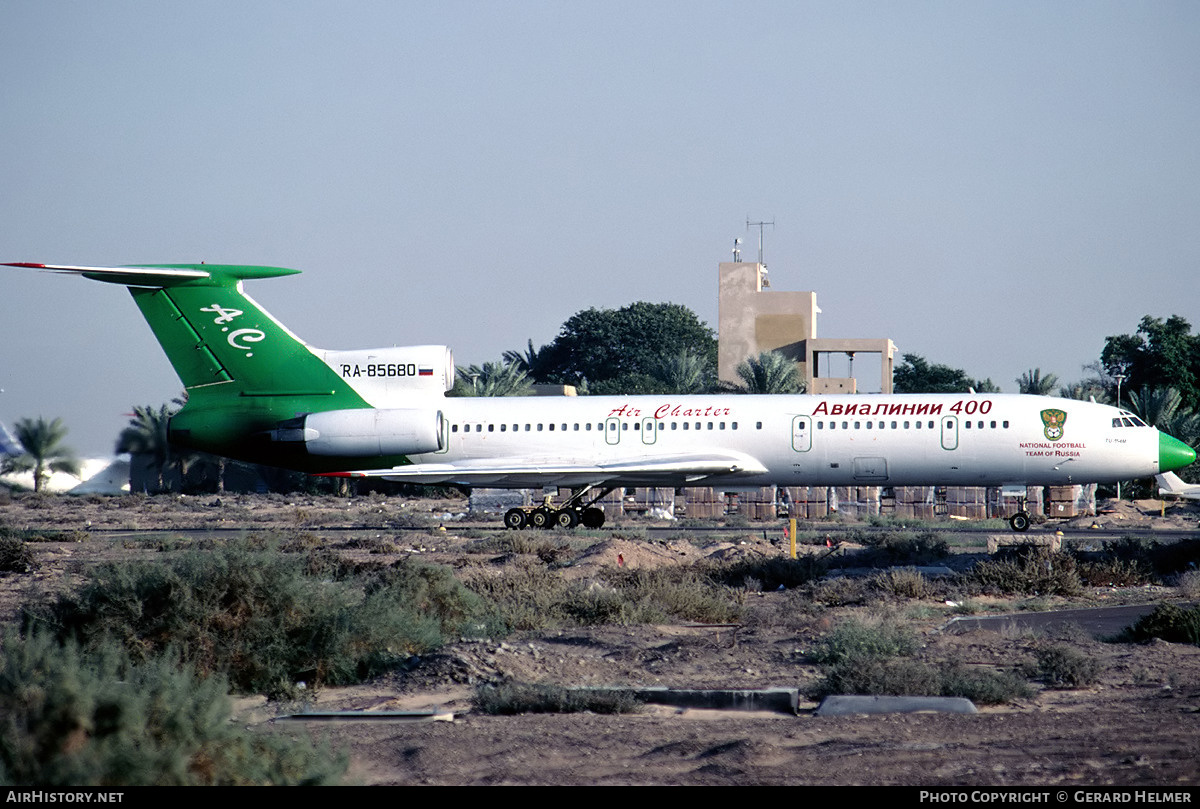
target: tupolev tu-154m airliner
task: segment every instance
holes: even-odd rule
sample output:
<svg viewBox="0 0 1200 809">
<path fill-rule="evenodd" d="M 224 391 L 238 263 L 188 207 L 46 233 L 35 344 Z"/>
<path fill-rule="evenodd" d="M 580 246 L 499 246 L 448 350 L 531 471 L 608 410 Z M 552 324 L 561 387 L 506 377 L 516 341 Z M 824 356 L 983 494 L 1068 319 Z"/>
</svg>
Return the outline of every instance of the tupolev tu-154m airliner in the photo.
<svg viewBox="0 0 1200 809">
<path fill-rule="evenodd" d="M 594 503 L 618 486 L 700 486 L 731 489 L 765 486 L 924 485 L 989 486 L 1063 485 L 1124 480 L 1162 474 L 1194 463 L 1196 451 L 1124 410 L 1092 402 L 1008 394 L 597 396 L 593 397 L 447 398 L 456 374 L 451 351 L 443 346 L 414 346 L 359 350 L 322 350 L 305 344 L 243 292 L 243 281 L 296 274 L 297 270 L 258 266 L 185 264 L 102 267 L 18 263 L 9 265 L 72 274 L 127 286 L 188 392 L 187 404 L 170 420 L 169 439 L 176 446 L 316 474 L 377 477 L 400 482 L 510 488 L 570 487 L 573 496 L 556 508 L 512 509 L 504 517 L 508 527 L 602 526 L 605 515 Z M 1022 512 L 1011 519 L 1014 530 L 1027 529 L 1030 515 Z"/>
</svg>

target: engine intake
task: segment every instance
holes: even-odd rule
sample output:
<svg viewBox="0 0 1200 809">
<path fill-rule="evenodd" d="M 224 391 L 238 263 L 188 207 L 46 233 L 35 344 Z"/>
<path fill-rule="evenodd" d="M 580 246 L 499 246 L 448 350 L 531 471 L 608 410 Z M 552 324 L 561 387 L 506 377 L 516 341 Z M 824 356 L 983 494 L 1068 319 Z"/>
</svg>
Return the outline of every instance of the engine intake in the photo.
<svg viewBox="0 0 1200 809">
<path fill-rule="evenodd" d="M 431 453 L 443 449 L 443 417 L 441 411 L 425 409 L 376 409 L 365 408 L 311 413 L 279 424 L 279 428 L 271 432 L 271 440 L 283 442 L 302 442 L 310 455 L 325 456 L 364 457 Z"/>
</svg>

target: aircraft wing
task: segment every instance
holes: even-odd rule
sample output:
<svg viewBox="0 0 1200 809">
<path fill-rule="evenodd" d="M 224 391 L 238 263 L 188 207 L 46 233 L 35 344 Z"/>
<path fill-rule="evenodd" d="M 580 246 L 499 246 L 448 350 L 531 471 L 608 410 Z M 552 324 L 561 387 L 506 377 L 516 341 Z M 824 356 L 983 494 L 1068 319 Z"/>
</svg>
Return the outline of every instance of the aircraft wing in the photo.
<svg viewBox="0 0 1200 809">
<path fill-rule="evenodd" d="M 339 474 L 352 477 L 380 477 L 392 481 L 431 485 L 445 484 L 507 488 L 528 488 L 546 486 L 580 486 L 592 484 L 641 485 L 690 485 L 709 478 L 763 474 L 768 471 L 759 461 L 743 453 L 724 452 L 720 453 L 689 453 L 653 456 L 638 456 L 595 464 L 581 463 L 563 463 L 562 459 L 515 458 L 481 459 L 449 464 L 425 463 L 370 470 L 362 470 Z"/>
<path fill-rule="evenodd" d="M 1179 497 L 1187 499 L 1200 499 L 1200 485 L 1188 484 L 1172 472 L 1155 475 L 1159 488 L 1160 495 Z"/>
</svg>

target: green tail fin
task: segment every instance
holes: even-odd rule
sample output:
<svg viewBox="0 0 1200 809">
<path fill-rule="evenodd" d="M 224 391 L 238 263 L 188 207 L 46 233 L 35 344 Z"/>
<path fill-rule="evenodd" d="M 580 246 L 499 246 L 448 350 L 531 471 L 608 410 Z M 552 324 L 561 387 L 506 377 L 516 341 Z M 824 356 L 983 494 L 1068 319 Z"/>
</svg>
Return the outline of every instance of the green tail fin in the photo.
<svg viewBox="0 0 1200 809">
<path fill-rule="evenodd" d="M 333 407 L 363 407 L 367 404 L 298 338 L 242 292 L 243 280 L 298 274 L 294 269 L 241 265 L 172 264 L 105 268 L 52 265 L 25 265 L 53 271 L 79 274 L 95 280 L 126 285 L 188 392 L 245 397 L 318 397 L 321 410 Z"/>
<path fill-rule="evenodd" d="M 369 408 L 370 404 L 320 357 L 242 291 L 243 280 L 293 275 L 300 271 L 285 268 L 242 265 L 177 264 L 106 267 L 18 263 L 13 265 L 82 276 L 127 287 L 188 393 L 188 402 L 170 421 L 170 441 L 181 446 L 235 458 L 308 471 L 342 470 L 346 462 L 334 457 L 309 457 L 302 442 L 276 441 L 280 425 L 301 415 L 323 411 Z M 389 464 L 408 462 L 402 455 L 380 459 Z"/>
<path fill-rule="evenodd" d="M 327 397 L 358 396 L 297 338 L 243 293 L 241 283 L 246 277 L 266 277 L 284 272 L 273 268 L 195 266 L 211 273 L 210 277 L 156 287 L 130 286 L 131 293 L 187 390 L 221 385 L 221 392 L 247 396 L 315 396 L 324 398 L 323 406 L 331 406 Z M 364 403 L 351 401 L 337 406 L 361 407 Z"/>
</svg>

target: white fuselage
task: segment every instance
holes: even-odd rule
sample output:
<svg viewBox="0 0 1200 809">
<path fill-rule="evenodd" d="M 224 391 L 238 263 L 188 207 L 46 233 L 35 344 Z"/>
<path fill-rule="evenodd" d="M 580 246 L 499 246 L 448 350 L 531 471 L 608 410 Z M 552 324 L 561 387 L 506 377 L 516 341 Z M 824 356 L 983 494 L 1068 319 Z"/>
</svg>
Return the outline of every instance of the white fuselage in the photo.
<svg viewBox="0 0 1200 809">
<path fill-rule="evenodd" d="M 993 486 L 1011 484 L 1049 485 L 1111 481 L 1158 474 L 1158 430 L 1123 422 L 1119 409 L 1090 402 L 1011 394 L 914 394 L 910 395 L 776 396 L 730 395 L 692 396 L 446 398 L 437 400 L 445 422 L 445 449 L 412 458 L 415 470 L 445 469 L 445 481 L 501 486 L 580 485 L 597 480 L 596 467 L 620 468 L 609 482 L 686 485 L 954 485 Z M 687 459 L 729 458 L 729 468 L 721 472 L 686 470 Z M 678 459 L 681 470 L 676 476 L 652 462 Z M 486 481 L 468 471 L 485 468 L 496 473 Z M 387 477 L 405 481 L 404 466 Z M 428 470 L 419 480 L 430 482 Z"/>
</svg>

